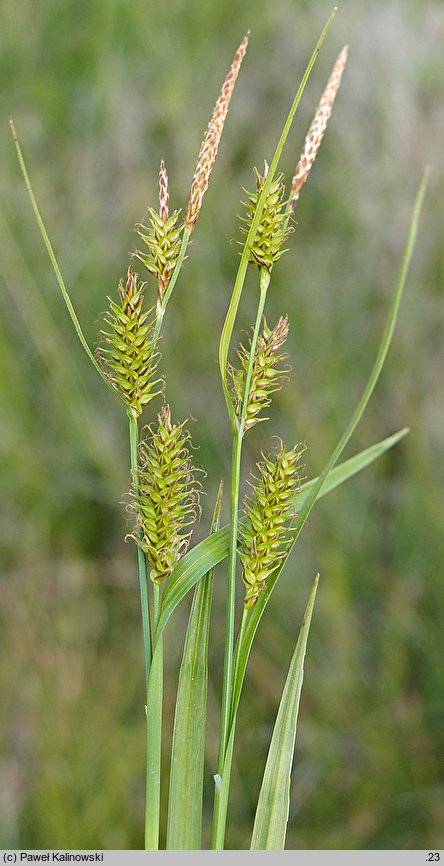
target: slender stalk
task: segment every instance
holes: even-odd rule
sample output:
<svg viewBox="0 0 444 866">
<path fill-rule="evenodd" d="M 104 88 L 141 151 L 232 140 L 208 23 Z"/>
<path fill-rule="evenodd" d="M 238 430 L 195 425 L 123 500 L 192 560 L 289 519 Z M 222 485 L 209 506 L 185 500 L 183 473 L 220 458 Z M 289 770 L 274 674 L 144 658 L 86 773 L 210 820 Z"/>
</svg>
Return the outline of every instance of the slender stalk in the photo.
<svg viewBox="0 0 444 866">
<path fill-rule="evenodd" d="M 159 850 L 160 810 L 161 764 L 162 738 L 163 688 L 163 640 L 161 636 L 156 644 L 151 667 L 147 699 L 147 749 L 146 790 L 145 845 L 145 850 Z M 153 631 L 155 632 L 159 616 L 160 606 L 160 587 L 154 583 L 153 590 Z"/>
<path fill-rule="evenodd" d="M 190 237 L 191 234 L 189 230 L 185 228 L 183 234 L 181 248 L 174 270 L 161 304 L 157 310 L 156 321 L 153 335 L 156 340 L 159 338 L 164 316 L 169 299 L 172 293 L 179 275 L 182 266 L 186 256 L 186 252 Z"/>
<path fill-rule="evenodd" d="M 150 670 L 152 654 L 152 647 L 149 602 L 146 563 L 145 555 L 139 546 L 137 546 L 138 568 L 141 604 L 146 680 L 146 686 L 148 689 L 148 681 Z M 138 422 L 131 410 L 128 410 L 129 425 L 130 455 L 131 474 L 137 498 L 139 487 L 138 448 Z"/>
<path fill-rule="evenodd" d="M 271 278 L 271 274 L 266 268 L 262 267 L 260 271 L 260 296 L 254 329 L 252 338 L 251 347 L 246 375 L 240 422 L 241 435 L 243 436 L 244 432 L 244 427 L 248 406 L 249 396 L 257 342 L 265 304 L 267 291 Z"/>
<path fill-rule="evenodd" d="M 236 642 L 234 657 L 234 686 L 232 694 L 232 699 L 230 711 L 230 729 L 229 734 L 230 736 L 236 723 L 236 717 L 240 696 L 237 687 L 239 659 L 240 651 L 243 645 L 244 637 L 248 621 L 249 609 L 244 607 L 243 614 Z"/>
<path fill-rule="evenodd" d="M 221 718 L 217 774 L 222 777 L 226 760 L 230 721 L 230 714 L 232 698 L 235 615 L 235 603 L 237 556 L 239 500 L 241 469 L 242 446 L 244 427 L 256 348 L 270 277 L 269 273 L 264 267 L 260 273 L 260 295 L 251 344 L 243 397 L 241 416 L 234 432 L 232 458 L 230 497 L 230 538 L 227 587 L 226 620 L 226 628 L 224 658 L 224 672 L 222 689 Z M 212 848 L 223 849 L 227 807 L 227 798 L 221 798 L 221 789 L 216 783 L 214 804 L 213 823 Z M 231 749 L 227 772 L 231 771 Z"/>
<path fill-rule="evenodd" d="M 152 734 L 153 722 L 150 706 L 152 702 L 152 679 L 157 686 L 156 677 L 151 677 L 153 660 L 152 655 L 151 623 L 150 618 L 147 574 L 145 554 L 137 545 L 138 567 L 141 601 L 146 681 L 146 798 L 145 821 L 145 833 L 146 847 L 151 847 L 153 835 L 152 828 L 153 812 L 152 814 L 151 753 L 153 738 Z M 128 409 L 131 467 L 132 478 L 137 498 L 139 489 L 138 436 L 138 421 L 132 412 Z M 154 594 L 154 605 L 153 634 L 155 629 L 155 618 L 158 611 L 158 598 Z M 156 671 L 158 671 L 157 656 L 156 652 Z M 157 817 L 157 828 L 159 823 Z"/>
<path fill-rule="evenodd" d="M 159 850 L 160 799 L 161 759 L 162 716 L 163 692 L 163 645 L 161 637 L 156 646 L 153 656 L 150 674 L 147 698 L 147 752 L 146 775 L 146 802 L 145 825 L 145 850 Z"/>
</svg>

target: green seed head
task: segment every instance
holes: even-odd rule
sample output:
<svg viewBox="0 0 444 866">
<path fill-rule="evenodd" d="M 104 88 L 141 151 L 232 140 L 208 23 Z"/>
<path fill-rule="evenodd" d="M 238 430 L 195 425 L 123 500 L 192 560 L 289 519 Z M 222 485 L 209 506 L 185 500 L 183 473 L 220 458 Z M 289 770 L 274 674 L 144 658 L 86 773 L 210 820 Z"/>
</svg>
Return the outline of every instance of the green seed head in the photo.
<svg viewBox="0 0 444 866">
<path fill-rule="evenodd" d="M 279 351 L 288 336 L 288 317 L 281 317 L 276 324 L 273 329 L 268 328 L 265 318 L 262 333 L 258 337 L 252 371 L 244 427 L 245 432 L 255 424 L 268 419 L 258 417 L 261 411 L 271 405 L 271 394 L 279 390 L 289 369 L 277 367 L 288 355 Z M 233 401 L 236 414 L 240 418 L 244 397 L 247 372 L 250 350 L 241 345 L 238 354 L 240 362 L 240 368 L 229 367 L 228 371 L 232 379 L 233 385 Z"/>
<path fill-rule="evenodd" d="M 291 527 L 295 514 L 293 500 L 299 486 L 299 474 L 302 468 L 299 460 L 305 448 L 298 446 L 287 452 L 282 443 L 274 459 L 265 458 L 258 465 L 260 475 L 253 490 L 253 495 L 246 500 L 245 505 L 246 522 L 240 526 L 241 544 L 239 554 L 243 569 L 242 579 L 246 588 L 244 604 L 247 608 L 254 605 L 268 578 L 284 558 L 291 540 Z"/>
<path fill-rule="evenodd" d="M 283 254 L 286 250 L 281 248 L 293 229 L 288 227 L 288 216 L 285 209 L 283 175 L 282 174 L 272 183 L 266 199 L 261 218 L 250 253 L 249 262 L 271 271 L 273 265 Z M 247 201 L 243 203 L 247 210 L 247 216 L 239 218 L 247 226 L 241 228 L 242 234 L 247 235 L 268 174 L 268 165 L 265 161 L 264 176 L 260 175 L 255 167 L 254 171 L 256 178 L 256 190 L 253 194 L 244 189 L 248 197 Z"/>
<path fill-rule="evenodd" d="M 162 391 L 162 383 L 160 379 L 155 379 L 156 370 L 159 356 L 156 347 L 156 340 L 151 337 L 154 321 L 149 321 L 150 312 L 143 312 L 143 305 L 145 284 L 138 281 L 137 275 L 129 267 L 126 282 L 120 281 L 118 290 L 119 294 L 118 303 L 109 298 L 110 308 L 103 318 L 109 330 L 102 330 L 103 342 L 98 348 L 97 355 L 104 371 L 119 396 L 132 410 L 136 416 L 140 415 L 145 405 Z"/>
<path fill-rule="evenodd" d="M 156 583 L 160 583 L 170 575 L 176 563 L 187 550 L 191 534 L 187 529 L 196 519 L 199 497 L 199 485 L 195 478 L 188 446 L 190 436 L 184 429 L 184 423 L 172 425 L 169 405 L 165 405 L 158 416 L 157 429 L 148 428 L 150 435 L 147 441 L 141 441 L 140 449 L 139 493 L 134 492 L 133 508 L 136 512 L 141 537 L 133 536 L 145 553 L 151 566 L 151 579 Z"/>
</svg>

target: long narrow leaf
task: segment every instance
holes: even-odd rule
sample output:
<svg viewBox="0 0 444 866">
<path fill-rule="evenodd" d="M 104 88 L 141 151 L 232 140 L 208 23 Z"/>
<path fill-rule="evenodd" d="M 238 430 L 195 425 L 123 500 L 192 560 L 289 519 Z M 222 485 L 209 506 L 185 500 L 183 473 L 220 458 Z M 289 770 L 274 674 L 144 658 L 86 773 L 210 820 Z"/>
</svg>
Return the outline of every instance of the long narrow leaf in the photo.
<svg viewBox="0 0 444 866">
<path fill-rule="evenodd" d="M 103 372 L 87 342 L 65 284 L 62 274 L 39 209 L 31 184 L 30 179 L 12 118 L 10 118 L 10 125 L 20 167 L 37 223 L 39 230 L 47 250 L 58 283 L 65 303 L 80 342 L 89 359 L 107 386 L 113 388 L 110 382 Z"/>
<path fill-rule="evenodd" d="M 373 462 L 387 450 L 391 448 L 407 435 L 409 428 L 404 428 L 396 433 L 360 452 L 332 469 L 328 475 L 317 496 L 317 499 L 321 498 Z M 295 504 L 298 509 L 302 506 L 308 495 L 319 482 L 319 477 L 315 477 L 301 485 L 300 489 L 295 496 Z"/>
<path fill-rule="evenodd" d="M 197 585 L 191 609 L 179 677 L 172 746 L 168 812 L 167 843 L 167 850 L 198 850 L 201 846 L 202 809 L 208 667 L 207 661 L 211 604 L 214 575 L 214 567 Z M 216 532 L 219 526 L 223 487 L 220 483 L 213 519 L 212 532 Z"/>
<path fill-rule="evenodd" d="M 163 596 L 156 639 L 162 632 L 174 610 L 188 591 L 193 587 L 198 580 L 228 555 L 229 543 L 229 527 L 226 525 L 213 535 L 208 536 L 182 558 L 174 569 Z M 320 498 L 365 468 L 395 444 L 408 432 L 406 428 L 367 448 L 333 469 L 316 498 Z M 303 506 L 304 499 L 312 489 L 319 479 L 312 479 L 301 486 L 300 490 L 297 495 L 297 503 L 298 509 Z"/>
<path fill-rule="evenodd" d="M 317 576 L 311 593 L 283 692 L 273 733 L 258 801 L 250 848 L 256 850 L 284 850 L 290 803 L 290 785 L 299 707 L 304 671 L 304 662 L 308 637 L 319 577 Z"/>
</svg>

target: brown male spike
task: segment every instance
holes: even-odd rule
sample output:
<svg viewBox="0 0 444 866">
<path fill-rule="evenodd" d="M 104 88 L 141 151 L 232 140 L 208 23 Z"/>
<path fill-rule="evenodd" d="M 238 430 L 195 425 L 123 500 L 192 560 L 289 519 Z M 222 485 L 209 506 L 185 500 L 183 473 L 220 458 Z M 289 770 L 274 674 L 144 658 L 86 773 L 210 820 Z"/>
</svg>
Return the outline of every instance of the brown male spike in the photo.
<svg viewBox="0 0 444 866">
<path fill-rule="evenodd" d="M 166 223 L 169 215 L 169 191 L 168 176 L 163 159 L 160 164 L 159 177 L 159 214 L 163 222 Z"/>
<path fill-rule="evenodd" d="M 191 233 L 194 228 L 201 208 L 203 197 L 208 186 L 210 176 L 217 154 L 218 148 L 230 102 L 241 64 L 246 52 L 250 32 L 249 30 L 241 43 L 235 55 L 214 108 L 213 113 L 201 146 L 192 182 L 185 222 L 185 228 Z"/>
<path fill-rule="evenodd" d="M 302 152 L 292 180 L 290 196 L 290 207 L 294 210 L 301 190 L 307 179 L 316 157 L 330 117 L 336 95 L 340 85 L 348 54 L 348 46 L 345 46 L 338 56 L 329 79 L 318 106 L 314 118 L 307 134 Z"/>
</svg>

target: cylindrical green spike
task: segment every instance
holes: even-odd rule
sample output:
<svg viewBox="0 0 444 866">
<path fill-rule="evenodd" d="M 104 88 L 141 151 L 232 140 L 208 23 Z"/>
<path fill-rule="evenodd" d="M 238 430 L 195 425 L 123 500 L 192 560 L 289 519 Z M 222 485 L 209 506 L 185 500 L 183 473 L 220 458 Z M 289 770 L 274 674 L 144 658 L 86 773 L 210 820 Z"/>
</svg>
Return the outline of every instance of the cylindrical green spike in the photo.
<svg viewBox="0 0 444 866">
<path fill-rule="evenodd" d="M 300 445 L 287 451 L 282 444 L 274 459 L 264 457 L 263 462 L 258 464 L 260 476 L 253 490 L 253 495 L 246 500 L 245 509 L 247 520 L 240 528 L 241 544 L 239 554 L 243 568 L 242 579 L 246 588 L 244 603 L 245 607 L 254 606 L 266 580 L 276 568 L 284 557 L 291 541 L 291 523 L 295 516 L 291 502 L 299 484 L 299 474 L 301 470 L 300 458 L 304 450 Z"/>
<path fill-rule="evenodd" d="M 119 302 L 109 299 L 110 305 L 109 311 L 105 315 L 104 320 L 109 329 L 100 331 L 105 341 L 98 347 L 97 353 L 101 366 L 119 396 L 132 410 L 136 416 L 140 415 L 145 405 L 162 391 L 162 379 L 155 379 L 159 355 L 156 348 L 156 341 L 153 337 L 154 320 L 149 322 L 149 316 L 152 311 L 143 312 L 144 288 L 146 284 L 139 282 L 137 276 L 129 267 L 125 284 L 122 279 L 119 284 Z"/>
<path fill-rule="evenodd" d="M 280 389 L 288 369 L 276 366 L 287 357 L 286 353 L 278 352 L 288 336 L 288 317 L 281 317 L 273 329 L 269 329 L 265 320 L 262 333 L 258 337 L 252 371 L 244 427 L 245 432 L 260 421 L 267 419 L 258 417 L 261 411 L 271 405 L 271 394 Z M 244 396 L 250 350 L 242 345 L 238 351 L 238 356 L 241 364 L 240 368 L 229 367 L 228 371 L 233 383 L 233 402 L 237 416 L 240 418 Z"/>
<path fill-rule="evenodd" d="M 150 438 L 140 443 L 140 461 L 138 497 L 134 499 L 133 508 L 136 512 L 142 538 L 133 536 L 145 553 L 151 566 L 151 579 L 156 583 L 160 583 L 170 575 L 176 563 L 188 548 L 191 534 L 187 529 L 196 519 L 199 496 L 199 485 L 196 481 L 187 444 L 191 436 L 184 430 L 184 424 L 172 424 L 169 406 L 165 405 L 159 414 L 157 429 L 149 428 Z"/>
<path fill-rule="evenodd" d="M 251 247 L 249 262 L 271 271 L 273 265 L 283 254 L 286 250 L 281 248 L 293 229 L 288 226 L 288 215 L 285 210 L 286 203 L 284 199 L 285 188 L 283 182 L 283 176 L 281 173 L 272 183 L 265 202 L 261 218 L 254 241 Z M 266 162 L 263 177 L 254 168 L 256 179 L 256 190 L 253 194 L 244 189 L 248 197 L 244 204 L 247 210 L 247 215 L 240 220 L 246 225 L 241 230 L 242 234 L 247 235 L 268 173 L 268 166 Z"/>
</svg>

